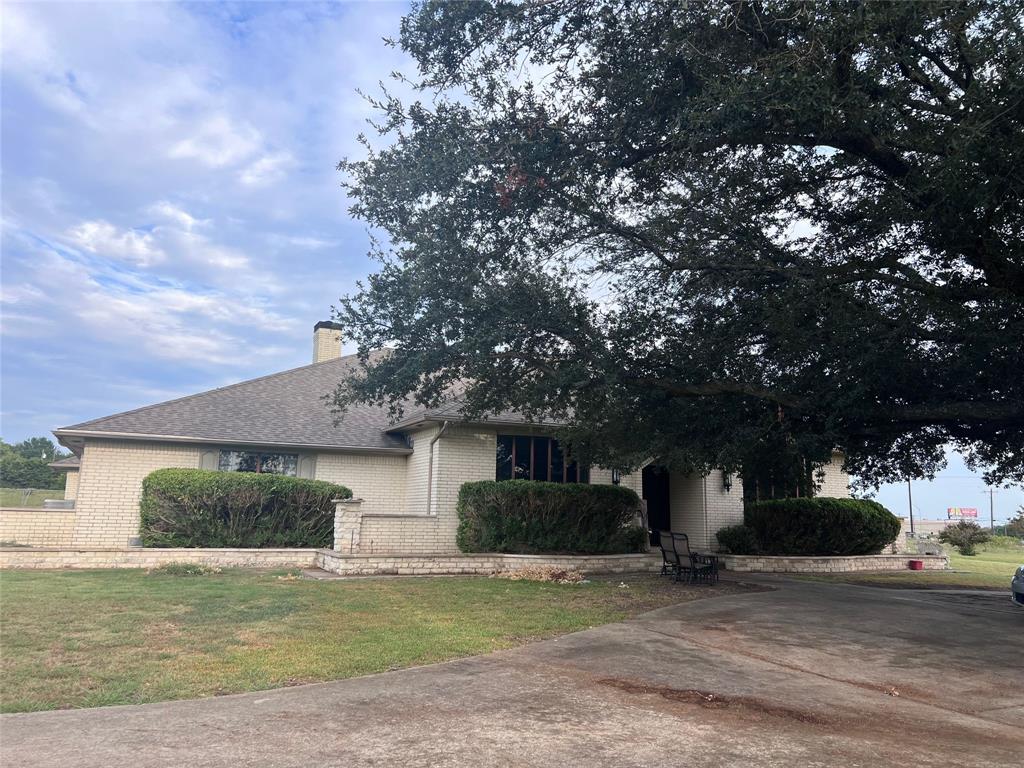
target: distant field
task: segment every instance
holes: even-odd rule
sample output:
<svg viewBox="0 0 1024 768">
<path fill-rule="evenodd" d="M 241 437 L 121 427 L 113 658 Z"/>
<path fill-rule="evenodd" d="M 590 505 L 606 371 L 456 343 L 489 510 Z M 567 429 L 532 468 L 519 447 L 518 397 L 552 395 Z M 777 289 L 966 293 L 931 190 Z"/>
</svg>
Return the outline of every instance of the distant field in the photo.
<svg viewBox="0 0 1024 768">
<path fill-rule="evenodd" d="M 0 488 L 0 507 L 42 507 L 44 499 L 64 499 L 64 489 L 50 489 L 36 490 L 13 488 Z"/>
</svg>

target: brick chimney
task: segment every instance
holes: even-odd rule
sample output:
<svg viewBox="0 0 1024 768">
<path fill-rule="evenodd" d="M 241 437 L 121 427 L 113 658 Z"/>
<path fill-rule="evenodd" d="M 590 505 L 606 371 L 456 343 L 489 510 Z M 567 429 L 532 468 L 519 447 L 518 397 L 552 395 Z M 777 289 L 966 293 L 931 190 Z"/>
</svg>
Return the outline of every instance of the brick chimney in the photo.
<svg viewBox="0 0 1024 768">
<path fill-rule="evenodd" d="M 329 321 L 320 321 L 314 326 L 313 363 L 317 363 L 341 357 L 342 349 L 341 332 L 344 328 L 341 324 Z"/>
</svg>

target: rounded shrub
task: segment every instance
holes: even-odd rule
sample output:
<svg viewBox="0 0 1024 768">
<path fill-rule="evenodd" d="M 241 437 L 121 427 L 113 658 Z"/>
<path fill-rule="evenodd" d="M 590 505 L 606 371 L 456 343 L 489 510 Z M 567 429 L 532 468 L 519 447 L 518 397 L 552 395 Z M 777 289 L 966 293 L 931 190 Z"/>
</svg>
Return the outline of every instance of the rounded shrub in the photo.
<svg viewBox="0 0 1024 768">
<path fill-rule="evenodd" d="M 633 490 L 612 485 L 566 484 L 522 480 L 469 482 L 461 485 L 457 507 L 459 519 L 457 542 L 462 552 L 597 554 L 640 552 L 643 546 L 645 531 L 633 523 L 640 508 L 640 499 Z"/>
<path fill-rule="evenodd" d="M 333 545 L 334 515 L 334 499 L 352 497 L 350 489 L 331 483 L 271 474 L 214 471 L 194 469 L 159 469 L 144 478 L 140 505 L 141 517 L 140 535 L 144 547 L 281 547 L 328 548 Z"/>
<path fill-rule="evenodd" d="M 900 520 L 879 503 L 869 500 L 830 498 L 788 498 L 747 503 L 744 514 L 745 525 L 752 529 L 762 554 L 775 555 L 858 555 L 877 554 L 894 541 L 900 530 Z"/>
<path fill-rule="evenodd" d="M 746 525 L 733 525 L 721 529 L 715 534 L 720 547 L 729 553 L 739 555 L 752 555 L 759 554 L 760 548 L 754 529 Z"/>
</svg>

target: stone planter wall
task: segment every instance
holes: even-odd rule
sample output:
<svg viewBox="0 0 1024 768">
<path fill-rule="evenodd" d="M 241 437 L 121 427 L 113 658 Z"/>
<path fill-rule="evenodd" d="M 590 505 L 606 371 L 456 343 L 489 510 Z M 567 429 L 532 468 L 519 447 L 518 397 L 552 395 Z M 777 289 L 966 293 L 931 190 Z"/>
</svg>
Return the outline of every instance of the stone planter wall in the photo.
<svg viewBox="0 0 1024 768">
<path fill-rule="evenodd" d="M 317 565 L 324 570 L 344 575 L 399 575 L 490 574 L 501 571 L 512 571 L 533 566 L 551 566 L 577 569 L 586 573 L 650 572 L 660 570 L 660 555 L 639 554 L 572 556 L 550 555 L 472 554 L 401 555 L 393 554 L 370 555 L 364 554 L 344 554 L 322 549 L 317 556 Z"/>
<path fill-rule="evenodd" d="M 341 575 L 403 575 L 488 574 L 534 566 L 552 566 L 576 569 L 588 573 L 656 572 L 661 568 L 660 554 L 594 555 L 586 556 L 487 554 L 352 554 L 328 550 L 302 549 L 208 549 L 166 548 L 76 549 L 56 547 L 33 548 L 0 548 L 0 568 L 33 569 L 153 568 L 170 562 L 188 562 L 220 567 L 281 568 L 318 568 Z M 720 555 L 723 568 L 736 572 L 795 573 L 822 573 L 906 570 L 910 559 L 922 560 L 927 571 L 948 568 L 948 558 L 941 555 L 881 555 L 857 557 L 771 557 Z"/>
<path fill-rule="evenodd" d="M 2 548 L 0 552 L 0 568 L 19 569 L 67 569 L 152 568 L 172 562 L 197 563 L 213 567 L 291 568 L 310 568 L 316 565 L 317 549 L 281 549 L 151 548 L 72 549 L 64 548 Z"/>
<path fill-rule="evenodd" d="M 943 570 L 949 567 L 948 556 L 942 555 L 879 554 L 863 556 L 831 556 L 809 557 L 783 556 L 753 556 L 719 555 L 724 566 L 728 571 L 743 572 L 782 573 L 829 573 L 909 570 L 909 563 L 911 559 L 923 561 L 925 570 Z"/>
</svg>

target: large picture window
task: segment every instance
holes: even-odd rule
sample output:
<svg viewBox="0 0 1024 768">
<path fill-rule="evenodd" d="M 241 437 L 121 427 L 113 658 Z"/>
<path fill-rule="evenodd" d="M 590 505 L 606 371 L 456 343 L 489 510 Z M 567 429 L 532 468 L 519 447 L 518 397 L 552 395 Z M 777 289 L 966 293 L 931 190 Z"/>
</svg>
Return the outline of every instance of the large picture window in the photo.
<svg viewBox="0 0 1024 768">
<path fill-rule="evenodd" d="M 589 470 L 585 467 L 581 468 L 575 461 L 567 461 L 562 449 L 556 439 L 545 437 L 499 435 L 497 439 L 496 472 L 496 480 L 523 479 L 575 483 L 589 483 Z"/>
<path fill-rule="evenodd" d="M 247 451 L 221 450 L 219 460 L 219 470 L 278 474 L 293 476 L 297 474 L 298 454 L 267 453 Z"/>
</svg>

